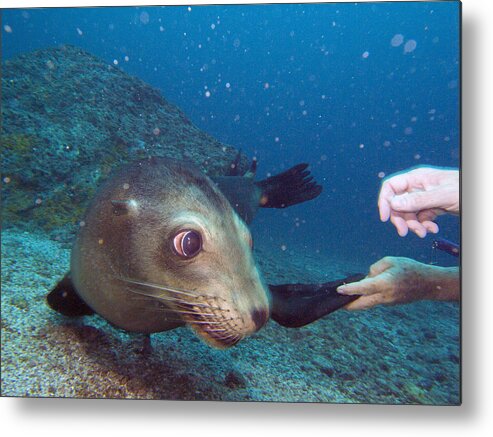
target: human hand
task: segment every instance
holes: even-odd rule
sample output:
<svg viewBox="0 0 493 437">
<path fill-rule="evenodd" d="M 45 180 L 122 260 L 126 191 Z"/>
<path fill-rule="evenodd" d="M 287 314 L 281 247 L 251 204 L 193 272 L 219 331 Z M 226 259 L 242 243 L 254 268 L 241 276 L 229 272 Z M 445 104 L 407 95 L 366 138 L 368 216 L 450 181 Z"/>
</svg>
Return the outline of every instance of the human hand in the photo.
<svg viewBox="0 0 493 437">
<path fill-rule="evenodd" d="M 410 230 L 423 239 L 428 232 L 437 233 L 439 229 L 434 220 L 439 215 L 447 213 L 459 214 L 459 170 L 443 169 L 432 167 L 420 167 L 409 171 L 392 175 L 383 181 L 379 196 L 378 203 L 380 218 L 383 222 L 390 220 L 396 228 L 399 236 L 406 236 Z"/>
<path fill-rule="evenodd" d="M 386 257 L 371 265 L 368 276 L 360 281 L 341 285 L 336 289 L 340 294 L 349 295 L 361 295 L 358 299 L 348 304 L 344 308 L 350 310 L 358 310 L 367 309 L 380 304 L 392 305 L 409 303 L 420 299 L 445 300 L 453 300 L 458 292 L 454 287 L 458 286 L 454 281 L 456 277 L 455 270 L 450 272 L 445 268 L 424 264 L 408 258 L 400 257 Z"/>
</svg>

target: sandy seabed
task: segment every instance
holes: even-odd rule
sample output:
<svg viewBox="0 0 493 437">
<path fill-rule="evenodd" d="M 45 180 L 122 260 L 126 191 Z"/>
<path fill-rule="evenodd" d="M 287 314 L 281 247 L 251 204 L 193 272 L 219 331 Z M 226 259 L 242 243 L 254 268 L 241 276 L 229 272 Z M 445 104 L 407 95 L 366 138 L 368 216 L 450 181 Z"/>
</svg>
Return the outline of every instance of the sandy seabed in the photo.
<svg viewBox="0 0 493 437">
<path fill-rule="evenodd" d="M 56 314 L 45 304 L 45 296 L 65 273 L 69 265 L 70 249 L 59 242 L 48 239 L 46 235 L 9 229 L 2 232 L 1 357 L 1 391 L 3 396 L 251 401 L 306 402 L 456 404 L 460 402 L 460 351 L 459 308 L 458 304 L 421 302 L 412 305 L 378 308 L 362 312 L 339 311 L 301 329 L 286 329 L 271 321 L 258 333 L 226 351 L 215 350 L 202 343 L 188 327 L 152 335 L 153 352 L 149 357 L 138 353 L 143 337 L 116 329 L 96 315 L 72 319 Z M 257 258 L 267 280 L 274 283 L 291 282 L 329 281 L 362 269 L 339 260 L 289 253 L 280 256 L 261 247 L 256 249 Z"/>
</svg>

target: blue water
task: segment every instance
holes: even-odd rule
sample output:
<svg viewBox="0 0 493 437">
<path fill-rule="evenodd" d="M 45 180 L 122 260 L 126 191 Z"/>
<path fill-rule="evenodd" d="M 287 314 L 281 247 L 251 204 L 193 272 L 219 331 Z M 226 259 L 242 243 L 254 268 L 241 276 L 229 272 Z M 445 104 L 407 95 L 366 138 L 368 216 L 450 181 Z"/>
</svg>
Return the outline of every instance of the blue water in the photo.
<svg viewBox="0 0 493 437">
<path fill-rule="evenodd" d="M 385 255 L 402 255 L 429 262 L 432 256 L 430 236 L 423 240 L 413 235 L 399 239 L 392 225 L 379 222 L 376 200 L 382 176 L 419 164 L 459 167 L 459 4 L 455 2 L 433 2 L 388 3 L 377 3 L 167 7 L 67 8 L 32 10 L 7 10 L 3 12 L 2 54 L 5 59 L 35 49 L 63 44 L 77 45 L 159 88 L 167 99 L 181 108 L 195 124 L 223 142 L 233 145 L 259 160 L 259 176 L 276 172 L 302 161 L 310 163 L 314 174 L 325 189 L 317 200 L 283 211 L 266 211 L 257 218 L 254 229 L 261 237 L 267 228 L 273 245 L 312 252 L 319 251 L 368 264 Z M 456 217 L 440 217 L 441 236 L 455 241 L 459 240 L 459 223 Z M 444 265 L 453 265 L 457 260 L 439 253 L 436 261 Z M 395 35 L 403 35 L 402 45 L 393 46 L 391 42 Z"/>
</svg>

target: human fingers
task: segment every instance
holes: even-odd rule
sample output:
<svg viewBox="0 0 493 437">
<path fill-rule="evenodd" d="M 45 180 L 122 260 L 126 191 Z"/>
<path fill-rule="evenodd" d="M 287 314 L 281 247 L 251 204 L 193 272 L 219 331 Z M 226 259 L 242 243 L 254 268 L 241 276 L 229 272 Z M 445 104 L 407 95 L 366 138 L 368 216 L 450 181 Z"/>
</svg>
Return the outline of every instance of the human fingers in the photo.
<svg viewBox="0 0 493 437">
<path fill-rule="evenodd" d="M 407 235 L 408 231 L 408 227 L 405 219 L 399 215 L 391 214 L 390 220 L 397 230 L 399 236 L 404 237 Z"/>
<path fill-rule="evenodd" d="M 427 231 L 431 233 L 436 234 L 439 232 L 439 228 L 437 224 L 435 222 L 429 221 L 423 221 L 422 224 L 426 229 Z"/>
<path fill-rule="evenodd" d="M 370 266 L 368 277 L 373 277 L 378 275 L 382 273 L 393 265 L 392 257 L 385 257 Z"/>
<path fill-rule="evenodd" d="M 414 220 L 407 220 L 406 223 L 409 229 L 421 238 L 422 238 L 426 237 L 427 231 L 426 227 L 421 223 L 417 220 L 413 219 Z"/>
<path fill-rule="evenodd" d="M 378 292 L 381 286 L 381 280 L 376 278 L 371 278 L 367 277 L 359 281 L 346 284 L 342 285 L 337 288 L 337 292 L 344 295 L 370 295 L 374 294 Z"/>
<path fill-rule="evenodd" d="M 384 303 L 380 295 L 372 295 L 368 296 L 362 296 L 346 305 L 342 308 L 352 311 L 368 309 L 378 305 Z"/>
<path fill-rule="evenodd" d="M 418 191 L 397 195 L 390 199 L 390 206 L 393 210 L 401 212 L 413 212 L 417 213 L 420 211 L 439 207 L 443 201 L 440 196 L 437 190 L 432 190 L 428 191 Z"/>
<path fill-rule="evenodd" d="M 408 182 L 406 176 L 401 174 L 397 174 L 399 175 L 392 176 L 383 181 L 380 191 L 378 201 L 378 205 L 380 214 L 380 218 L 382 222 L 388 221 L 391 211 L 391 207 L 390 200 L 398 194 L 404 193 L 408 188 Z"/>
</svg>

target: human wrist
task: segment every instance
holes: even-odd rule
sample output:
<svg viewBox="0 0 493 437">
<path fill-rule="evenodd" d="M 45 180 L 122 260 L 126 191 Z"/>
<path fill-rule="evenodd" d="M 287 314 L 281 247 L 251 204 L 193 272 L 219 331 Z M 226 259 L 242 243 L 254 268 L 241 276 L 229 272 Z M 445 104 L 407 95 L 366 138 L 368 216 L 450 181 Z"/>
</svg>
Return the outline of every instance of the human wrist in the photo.
<svg viewBox="0 0 493 437">
<path fill-rule="evenodd" d="M 458 267 L 450 267 L 428 266 L 426 292 L 423 298 L 427 300 L 450 301 L 458 300 L 459 298 L 460 284 Z"/>
</svg>

